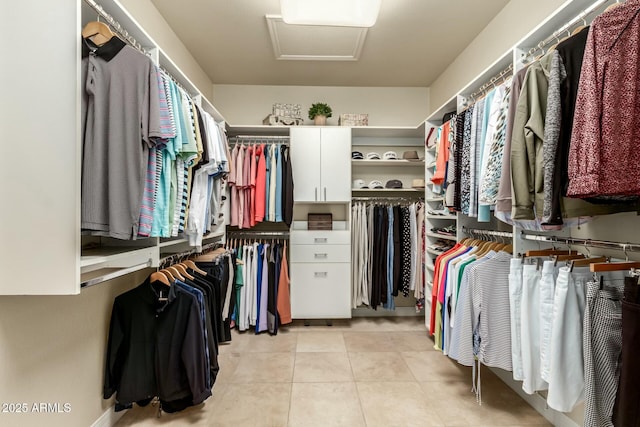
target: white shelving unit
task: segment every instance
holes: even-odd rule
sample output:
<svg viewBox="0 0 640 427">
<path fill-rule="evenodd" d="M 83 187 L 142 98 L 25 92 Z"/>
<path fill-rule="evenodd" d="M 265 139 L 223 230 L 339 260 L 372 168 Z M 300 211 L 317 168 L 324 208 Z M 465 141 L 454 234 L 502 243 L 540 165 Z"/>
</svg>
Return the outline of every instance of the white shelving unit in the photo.
<svg viewBox="0 0 640 427">
<path fill-rule="evenodd" d="M 82 134 L 81 129 L 81 30 L 85 23 L 96 20 L 98 14 L 86 1 L 64 0 L 53 2 L 26 0 L 15 4 L 11 11 L 12 19 L 5 20 L 6 32 L 16 33 L 27 25 L 35 25 L 39 28 L 56 28 L 56 43 L 52 44 L 47 32 L 30 32 L 25 41 L 30 46 L 49 46 L 37 55 L 24 55 L 24 49 L 17 44 L 7 44 L 6 57 L 21 58 L 21 67 L 6 67 L 6 78 L 12 82 L 4 93 L 4 101 L 11 106 L 12 118 L 3 130 L 6 140 L 24 140 L 38 156 L 33 158 L 30 167 L 47 171 L 46 181 L 26 182 L 3 193 L 4 198 L 21 208 L 7 211 L 2 231 L 4 242 L 15 256 L 2 257 L 9 267 L 22 272 L 20 281 L 3 281 L 0 285 L 0 295 L 67 295 L 80 293 L 82 282 L 131 273 L 137 270 L 158 265 L 162 249 L 169 248 L 173 243 L 161 243 L 159 238 L 123 242 L 113 239 L 92 237 L 80 232 Z M 225 119 L 162 48 L 117 0 L 99 0 L 99 6 L 135 39 L 155 62 L 173 76 L 193 97 L 195 102 L 220 122 Z M 25 176 L 22 164 L 9 160 L 19 158 L 18 146 L 9 144 L 1 167 L 8 175 Z M 32 103 L 32 97 L 24 97 L 24 88 L 28 86 L 30 92 L 45 100 L 56 100 L 54 109 L 48 102 Z M 38 79 L 24 70 L 39 70 L 43 62 L 47 64 L 47 79 Z M 42 139 L 43 128 L 55 139 Z M 205 243 L 215 241 L 220 236 L 210 236 Z M 28 264 L 38 258 L 38 269 Z M 46 238 L 33 230 L 46 230 Z M 32 121 L 39 116 L 37 127 Z M 42 179 L 36 173 L 33 179 Z"/>
<path fill-rule="evenodd" d="M 448 100 L 430 114 L 426 121 L 428 127 L 441 125 L 443 115 L 448 112 L 460 111 L 467 106 L 467 99 L 481 87 L 510 66 L 516 72 L 523 66 L 522 62 L 523 54 L 543 40 L 553 36 L 570 21 L 582 15 L 584 11 L 595 9 L 602 11 L 608 4 L 603 0 L 569 0 L 564 2 L 535 28 L 512 47 L 497 57 L 494 62 L 465 85 L 452 94 Z M 451 219 L 457 226 L 457 237 L 447 240 L 459 240 L 465 237 L 463 227 L 482 229 L 490 229 L 513 232 L 514 253 L 523 252 L 530 248 L 538 248 L 537 244 L 520 238 L 520 229 L 503 224 L 495 220 L 491 223 L 478 223 L 475 219 L 459 213 L 455 219 Z M 609 218 L 604 218 L 577 229 L 552 232 L 553 235 L 560 236 L 578 235 L 583 237 L 606 240 L 611 238 L 611 229 L 620 228 L 620 224 L 613 225 L 616 219 L 628 225 L 629 229 L 636 230 L 635 223 L 628 222 L 633 215 L 620 214 Z M 526 395 L 522 390 L 521 383 L 513 381 L 509 373 L 497 370 L 498 376 L 555 426 L 574 427 L 578 425 L 566 415 L 547 408 L 545 399 L 539 395 Z M 433 172 L 430 162 L 436 155 L 436 149 L 426 149 L 427 180 Z M 426 197 L 427 204 L 437 204 L 444 200 L 438 195 L 433 195 L 428 189 Z M 428 229 L 436 222 L 441 224 L 437 217 L 428 215 L 426 219 Z M 427 249 L 430 258 L 434 258 L 440 253 Z M 435 233 L 426 233 L 433 238 L 447 238 Z M 428 265 L 429 277 L 433 276 L 432 265 Z M 621 240 L 630 241 L 627 233 Z M 581 23 L 582 19 L 577 19 L 575 23 Z M 568 32 L 563 28 L 563 33 Z"/>
</svg>

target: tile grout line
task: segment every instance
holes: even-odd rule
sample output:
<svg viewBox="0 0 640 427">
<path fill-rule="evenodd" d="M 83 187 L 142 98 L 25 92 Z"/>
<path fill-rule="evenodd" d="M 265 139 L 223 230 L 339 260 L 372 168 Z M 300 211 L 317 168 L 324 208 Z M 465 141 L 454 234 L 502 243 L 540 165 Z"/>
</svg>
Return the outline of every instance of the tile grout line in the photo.
<svg viewBox="0 0 640 427">
<path fill-rule="evenodd" d="M 297 346 L 299 338 L 299 334 L 296 332 L 295 345 L 293 348 L 293 362 L 291 378 L 290 389 L 290 396 L 288 408 L 287 412 L 287 416 L 286 425 L 289 426 L 290 422 L 291 411 L 293 400 L 293 387 L 294 383 L 295 369 L 297 357 Z"/>
<path fill-rule="evenodd" d="M 345 349 L 347 353 L 347 357 L 349 362 L 349 364 L 353 378 L 353 382 L 355 387 L 359 405 L 360 409 L 360 414 L 365 426 L 367 426 L 367 422 L 363 405 L 358 386 L 358 382 L 356 378 L 351 359 L 351 352 L 348 350 L 343 331 L 342 335 L 345 342 Z"/>
</svg>

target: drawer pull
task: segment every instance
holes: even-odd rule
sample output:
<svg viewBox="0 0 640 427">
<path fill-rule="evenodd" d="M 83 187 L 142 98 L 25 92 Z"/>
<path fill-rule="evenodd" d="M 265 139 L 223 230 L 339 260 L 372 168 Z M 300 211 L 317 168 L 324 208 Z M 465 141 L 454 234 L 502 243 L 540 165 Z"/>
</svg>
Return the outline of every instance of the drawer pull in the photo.
<svg viewBox="0 0 640 427">
<path fill-rule="evenodd" d="M 314 277 L 319 278 L 326 278 L 328 275 L 328 273 L 326 272 L 314 272 Z"/>
<path fill-rule="evenodd" d="M 327 243 L 328 238 L 314 238 L 314 243 Z"/>
<path fill-rule="evenodd" d="M 314 255 L 316 259 L 326 259 L 328 256 L 328 254 L 326 253 L 315 253 Z"/>
</svg>

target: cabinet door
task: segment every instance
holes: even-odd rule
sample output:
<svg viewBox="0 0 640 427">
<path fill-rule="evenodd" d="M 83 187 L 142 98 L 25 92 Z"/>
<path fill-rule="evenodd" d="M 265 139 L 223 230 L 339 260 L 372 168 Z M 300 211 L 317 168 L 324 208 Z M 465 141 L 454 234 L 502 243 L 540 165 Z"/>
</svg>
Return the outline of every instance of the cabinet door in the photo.
<svg viewBox="0 0 640 427">
<path fill-rule="evenodd" d="M 290 153 L 292 164 L 294 184 L 294 202 L 315 202 L 321 200 L 320 177 L 320 153 L 321 145 L 319 128 L 291 128 L 290 135 Z"/>
<path fill-rule="evenodd" d="M 291 305 L 292 317 L 298 319 L 312 319 L 347 318 L 351 318 L 350 263 L 292 263 L 290 268 L 291 290 Z"/>
<path fill-rule="evenodd" d="M 15 273 L 0 280 L 0 295 L 38 295 L 77 294 L 80 290 L 79 278 L 80 144 L 80 3 L 76 0 L 43 1 L 39 0 L 23 0 L 15 2 L 3 2 L 0 14 L 0 52 L 5 61 L 0 74 L 4 84 L 0 112 L 0 127 L 3 139 L 0 167 L 2 178 L 0 197 L 4 202 L 0 218 L 0 233 L 3 247 L 0 265 L 2 271 Z M 54 29 L 56 41 L 52 43 L 50 30 Z M 20 41 L 15 40 L 20 33 Z"/>
<path fill-rule="evenodd" d="M 337 128 L 321 128 L 321 147 L 320 160 L 321 158 L 320 184 L 322 195 L 321 200 L 328 202 L 349 202 L 351 199 L 351 128 Z"/>
</svg>

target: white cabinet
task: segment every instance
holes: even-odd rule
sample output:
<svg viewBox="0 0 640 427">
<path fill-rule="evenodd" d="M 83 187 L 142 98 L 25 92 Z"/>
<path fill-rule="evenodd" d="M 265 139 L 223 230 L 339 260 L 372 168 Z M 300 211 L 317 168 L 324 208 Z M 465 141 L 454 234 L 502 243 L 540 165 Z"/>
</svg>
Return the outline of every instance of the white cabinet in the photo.
<svg viewBox="0 0 640 427">
<path fill-rule="evenodd" d="M 298 319 L 318 319 L 351 318 L 351 282 L 350 243 L 348 231 L 320 231 L 292 230 L 290 238 L 290 257 L 291 305 L 292 317 Z"/>
<path fill-rule="evenodd" d="M 17 273 L 17 277 L 0 281 L 0 295 L 31 294 L 76 294 L 80 292 L 79 272 L 80 116 L 79 108 L 80 102 L 80 31 L 78 27 L 80 8 L 77 0 L 63 0 L 52 2 L 44 2 L 37 0 L 23 0 L 3 5 L 0 16 L 1 30 L 0 53 L 7 59 L 1 73 L 3 82 L 8 82 L 3 91 L 0 114 L 0 125 L 3 135 L 3 152 L 0 162 L 2 172 L 1 197 L 5 204 L 0 217 L 0 231 L 3 247 L 0 265 L 3 271 Z M 52 43 L 46 31 L 24 31 L 27 25 L 42 29 L 56 29 L 56 42 Z M 47 46 L 36 52 L 26 46 Z M 15 34 L 21 34 L 22 43 L 16 43 Z"/>
<path fill-rule="evenodd" d="M 292 127 L 290 134 L 290 143 L 294 182 L 294 202 L 349 202 L 351 198 L 350 186 L 351 180 L 351 129 L 344 127 Z"/>
<path fill-rule="evenodd" d="M 291 286 L 291 307 L 292 317 L 296 319 L 316 319 L 351 318 L 350 297 L 350 263 L 296 263 L 292 262 L 290 270 Z"/>
</svg>

